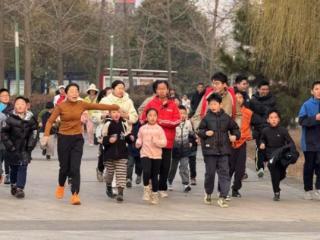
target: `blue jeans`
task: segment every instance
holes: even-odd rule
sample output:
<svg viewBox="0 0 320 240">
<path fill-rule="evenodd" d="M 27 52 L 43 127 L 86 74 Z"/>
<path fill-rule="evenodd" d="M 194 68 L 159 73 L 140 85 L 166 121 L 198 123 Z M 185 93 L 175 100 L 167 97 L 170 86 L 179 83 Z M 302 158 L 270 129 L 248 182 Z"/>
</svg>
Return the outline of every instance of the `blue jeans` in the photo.
<svg viewBox="0 0 320 240">
<path fill-rule="evenodd" d="M 17 188 L 24 189 L 26 183 L 27 171 L 27 165 L 10 165 L 10 180 L 12 185 L 16 185 Z"/>
</svg>

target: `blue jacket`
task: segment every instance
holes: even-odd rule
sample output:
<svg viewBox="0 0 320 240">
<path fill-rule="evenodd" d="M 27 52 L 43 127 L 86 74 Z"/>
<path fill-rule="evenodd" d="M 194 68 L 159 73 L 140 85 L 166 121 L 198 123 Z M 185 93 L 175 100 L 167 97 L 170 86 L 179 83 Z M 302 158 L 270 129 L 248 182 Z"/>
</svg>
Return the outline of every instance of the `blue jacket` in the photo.
<svg viewBox="0 0 320 240">
<path fill-rule="evenodd" d="M 320 151 L 320 142 L 319 144 L 320 136 L 320 121 L 316 120 L 316 116 L 320 111 L 320 100 L 318 100 L 313 97 L 312 97 L 306 101 L 302 106 L 299 113 L 299 123 L 302 127 L 301 143 L 301 147 L 303 151 L 307 151 L 316 152 Z"/>
</svg>

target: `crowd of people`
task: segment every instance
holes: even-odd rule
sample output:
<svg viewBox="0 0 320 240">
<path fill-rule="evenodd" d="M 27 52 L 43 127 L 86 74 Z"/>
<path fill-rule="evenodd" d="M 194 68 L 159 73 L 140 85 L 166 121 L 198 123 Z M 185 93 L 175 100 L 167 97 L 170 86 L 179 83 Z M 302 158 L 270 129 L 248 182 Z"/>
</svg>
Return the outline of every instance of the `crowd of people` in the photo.
<svg viewBox="0 0 320 240">
<path fill-rule="evenodd" d="M 49 160 L 57 149 L 59 164 L 58 182 L 55 193 L 57 199 L 63 199 L 67 183 L 71 185 L 71 204 L 80 205 L 80 169 L 85 138 L 89 146 L 99 145 L 96 171 L 97 181 L 106 183 L 106 194 L 108 198 L 114 199 L 118 202 L 124 202 L 124 189 L 133 187 L 133 171 L 136 176 L 135 181 L 136 185 L 143 184 L 143 200 L 152 204 L 159 204 L 161 198 L 168 198 L 173 186 L 178 166 L 182 185 L 180 190 L 188 194 L 197 183 L 197 148 L 201 147 L 205 167 L 204 186 L 204 204 L 212 204 L 216 173 L 218 177 L 217 191 L 219 196 L 217 204 L 224 209 L 229 206 L 231 198 L 241 198 L 242 181 L 246 178 L 247 142 L 253 140 L 256 144 L 255 162 L 258 177 L 263 178 L 265 171 L 265 167 L 269 168 L 275 201 L 280 201 L 280 183 L 286 176 L 287 167 L 298 160 L 299 153 L 287 129 L 280 126 L 281 115 L 277 109 L 276 100 L 270 91 L 269 81 L 262 80 L 258 83 L 256 92 L 251 97 L 248 93 L 249 83 L 246 76 L 240 75 L 236 77 L 234 86 L 230 86 L 227 76 L 219 71 L 211 77 L 211 85 L 206 87 L 203 83 L 198 83 L 196 91 L 190 95 L 184 95 L 180 98 L 175 90 L 170 87 L 167 81 L 161 80 L 155 81 L 152 86 L 152 92 L 138 108 L 126 91 L 125 83 L 118 80 L 114 81 L 111 86 L 100 91 L 93 83 L 86 91 L 87 95 L 84 99 L 80 98 L 80 90 L 77 84 L 71 83 L 67 86 L 59 86 L 59 90 L 53 101 L 46 104 L 46 108 L 36 118 L 32 112 L 29 99 L 19 96 L 11 103 L 8 89 L 0 89 L 0 124 L 1 128 L 0 151 L 0 183 L 11 184 L 11 194 L 17 198 L 24 198 L 28 164 L 32 159 L 31 154 L 37 143 L 41 131 L 40 145 L 43 155 Z M 320 135 L 320 81 L 312 83 L 311 96 L 302 106 L 298 116 L 302 131 L 301 145 L 305 160 L 303 173 L 304 179 L 305 200 L 320 199 L 320 145 L 318 140 Z"/>
</svg>

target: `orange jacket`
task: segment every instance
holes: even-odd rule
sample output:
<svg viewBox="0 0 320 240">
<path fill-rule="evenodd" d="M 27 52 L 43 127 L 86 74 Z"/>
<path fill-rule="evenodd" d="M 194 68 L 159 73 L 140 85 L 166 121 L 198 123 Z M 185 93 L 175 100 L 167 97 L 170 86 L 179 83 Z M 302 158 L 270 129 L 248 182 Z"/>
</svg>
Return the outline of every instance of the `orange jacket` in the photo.
<svg viewBox="0 0 320 240">
<path fill-rule="evenodd" d="M 251 121 L 253 113 L 251 110 L 245 107 L 242 107 L 240 111 L 241 111 L 242 116 L 241 117 L 241 125 L 240 129 L 241 131 L 241 135 L 240 139 L 236 141 L 232 144 L 233 148 L 238 148 L 246 142 L 252 140 L 251 127 Z"/>
</svg>

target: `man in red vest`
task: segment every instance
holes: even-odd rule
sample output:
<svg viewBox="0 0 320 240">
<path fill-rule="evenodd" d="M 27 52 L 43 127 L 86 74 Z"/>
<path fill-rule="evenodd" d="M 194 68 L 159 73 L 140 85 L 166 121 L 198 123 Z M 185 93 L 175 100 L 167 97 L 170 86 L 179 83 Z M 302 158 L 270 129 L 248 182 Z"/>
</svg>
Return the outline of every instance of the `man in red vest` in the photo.
<svg viewBox="0 0 320 240">
<path fill-rule="evenodd" d="M 228 79 L 226 75 L 221 72 L 217 72 L 211 77 L 212 85 L 207 87 L 203 96 L 194 115 L 192 119 L 194 124 L 194 127 L 197 129 L 200 122 L 206 114 L 207 110 L 207 98 L 214 93 L 218 93 L 222 98 L 222 108 L 226 114 L 227 113 L 230 116 L 235 119 L 236 115 L 237 115 L 235 95 L 233 87 L 228 87 Z"/>
</svg>

